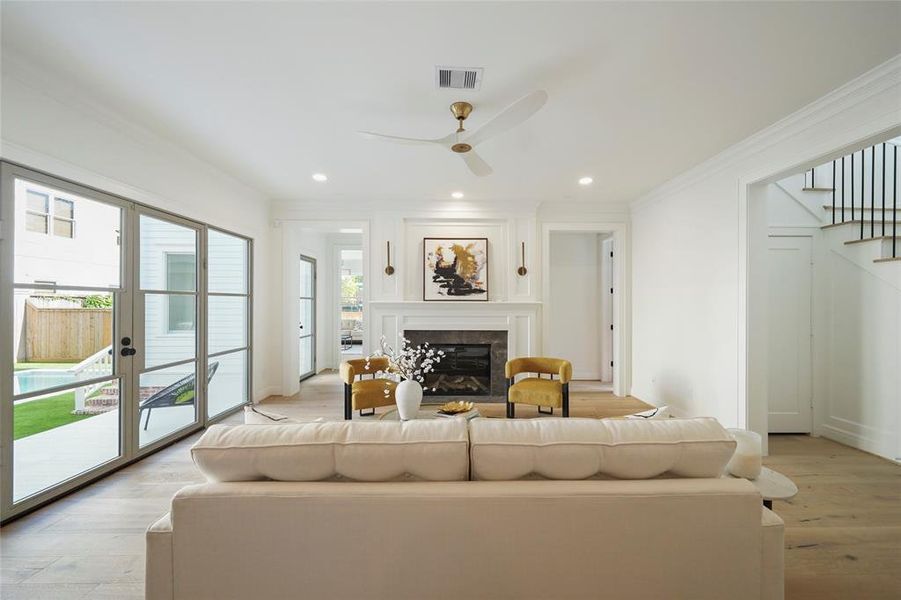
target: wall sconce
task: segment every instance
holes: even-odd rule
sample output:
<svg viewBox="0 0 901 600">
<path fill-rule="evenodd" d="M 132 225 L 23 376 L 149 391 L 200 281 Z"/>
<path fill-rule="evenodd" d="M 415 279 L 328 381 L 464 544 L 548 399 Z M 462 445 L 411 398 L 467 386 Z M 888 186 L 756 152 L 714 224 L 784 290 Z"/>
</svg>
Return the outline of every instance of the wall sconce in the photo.
<svg viewBox="0 0 901 600">
<path fill-rule="evenodd" d="M 529 272 L 525 266 L 525 245 L 524 240 L 521 244 L 521 266 L 517 270 L 517 274 L 520 276 L 524 276 Z"/>
<path fill-rule="evenodd" d="M 390 241 L 386 241 L 387 251 L 387 265 L 384 270 L 385 274 L 390 276 L 394 274 L 395 268 L 391 264 Z"/>
</svg>

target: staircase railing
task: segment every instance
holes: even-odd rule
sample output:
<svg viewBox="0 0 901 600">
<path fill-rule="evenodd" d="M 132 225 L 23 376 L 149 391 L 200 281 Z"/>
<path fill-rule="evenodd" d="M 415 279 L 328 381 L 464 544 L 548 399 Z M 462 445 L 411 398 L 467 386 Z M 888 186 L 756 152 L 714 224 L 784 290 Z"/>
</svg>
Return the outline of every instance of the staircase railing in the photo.
<svg viewBox="0 0 901 600">
<path fill-rule="evenodd" d="M 831 222 L 835 224 L 859 222 L 859 240 L 881 238 L 890 242 L 892 259 L 899 256 L 898 229 L 898 144 L 894 142 L 884 142 L 847 155 L 805 173 L 805 190 L 831 191 Z M 824 169 L 831 172 L 831 186 L 823 187 L 822 178 Z M 880 173 L 877 177 L 877 166 L 881 163 Z M 817 186 L 819 176 L 821 188 Z M 886 219 L 890 213 L 892 219 Z M 877 211 L 881 217 L 876 218 Z M 869 195 L 869 208 L 867 201 Z"/>
</svg>

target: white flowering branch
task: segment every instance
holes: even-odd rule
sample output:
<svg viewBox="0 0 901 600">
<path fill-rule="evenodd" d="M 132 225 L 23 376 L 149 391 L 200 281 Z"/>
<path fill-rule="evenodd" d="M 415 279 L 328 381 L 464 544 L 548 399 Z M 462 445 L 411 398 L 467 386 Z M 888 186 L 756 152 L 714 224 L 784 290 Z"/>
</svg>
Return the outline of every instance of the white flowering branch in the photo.
<svg viewBox="0 0 901 600">
<path fill-rule="evenodd" d="M 385 337 L 381 336 L 379 350 L 367 357 L 366 369 L 369 370 L 369 362 L 372 358 L 379 357 L 387 358 L 389 363 L 389 376 L 395 376 L 399 380 L 404 379 L 424 383 L 426 374 L 433 372 L 436 364 L 440 362 L 445 353 L 441 350 L 436 350 L 427 343 L 413 347 L 405 337 L 401 336 L 402 346 L 401 350 L 396 350 L 387 343 Z"/>
</svg>

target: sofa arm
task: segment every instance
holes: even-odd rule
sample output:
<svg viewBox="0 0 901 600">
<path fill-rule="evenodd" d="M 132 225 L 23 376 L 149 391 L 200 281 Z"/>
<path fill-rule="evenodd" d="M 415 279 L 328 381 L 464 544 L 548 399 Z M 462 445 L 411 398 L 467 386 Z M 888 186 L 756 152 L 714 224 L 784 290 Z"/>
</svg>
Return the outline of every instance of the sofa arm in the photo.
<svg viewBox="0 0 901 600">
<path fill-rule="evenodd" d="M 767 508 L 762 508 L 761 531 L 762 536 L 761 543 L 761 600 L 784 600 L 784 524 L 781 518 Z"/>
<path fill-rule="evenodd" d="M 145 588 L 145 600 L 173 600 L 174 593 L 173 550 L 171 517 L 169 512 L 149 527 L 146 533 Z"/>
</svg>

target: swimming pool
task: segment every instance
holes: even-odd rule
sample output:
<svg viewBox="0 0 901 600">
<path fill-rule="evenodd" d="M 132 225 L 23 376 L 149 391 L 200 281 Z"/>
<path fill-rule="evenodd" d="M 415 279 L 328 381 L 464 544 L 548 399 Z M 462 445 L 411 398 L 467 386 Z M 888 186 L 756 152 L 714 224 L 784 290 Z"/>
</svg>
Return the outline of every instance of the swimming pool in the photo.
<svg viewBox="0 0 901 600">
<path fill-rule="evenodd" d="M 86 378 L 80 374 L 73 373 L 67 370 L 55 369 L 34 369 L 18 371 L 14 373 L 14 394 L 18 395 L 78 382 L 80 380 Z"/>
</svg>

